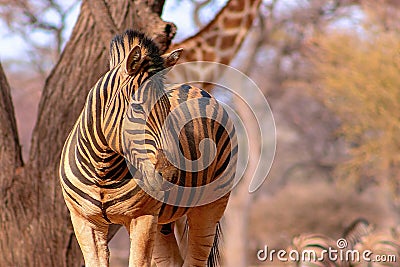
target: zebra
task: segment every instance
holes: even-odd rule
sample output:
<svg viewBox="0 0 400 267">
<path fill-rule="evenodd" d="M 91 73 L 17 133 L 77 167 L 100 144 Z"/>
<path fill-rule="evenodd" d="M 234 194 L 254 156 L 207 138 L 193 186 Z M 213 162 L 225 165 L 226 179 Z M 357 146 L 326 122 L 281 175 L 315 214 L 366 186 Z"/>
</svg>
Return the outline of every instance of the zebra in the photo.
<svg viewBox="0 0 400 267">
<path fill-rule="evenodd" d="M 383 231 L 377 231 L 374 226 L 365 219 L 357 218 L 350 226 L 346 228 L 343 236 L 349 243 L 349 247 L 362 253 L 366 251 L 370 251 L 369 257 L 370 261 L 368 260 L 362 259 L 358 261 L 353 261 L 349 262 L 350 267 L 357 266 L 361 267 L 364 266 L 368 267 L 391 266 L 398 266 L 398 261 L 400 258 L 400 242 L 398 237 L 394 231 L 387 233 Z M 377 254 L 380 257 L 384 257 L 382 261 L 376 259 Z"/>
<path fill-rule="evenodd" d="M 362 238 L 370 234 L 373 230 L 373 226 L 364 218 L 358 218 L 352 222 L 344 231 L 342 236 L 348 243 L 348 248 L 350 249 L 354 249 L 356 245 L 362 241 Z"/>
<path fill-rule="evenodd" d="M 330 249 L 337 249 L 337 245 L 335 241 L 326 235 L 314 233 L 303 233 L 293 238 L 291 244 L 287 250 L 290 254 L 294 251 L 299 252 L 299 258 L 295 265 L 297 267 L 343 267 L 347 266 L 345 262 L 341 261 L 339 257 L 335 258 L 330 258 L 328 253 Z"/>
<path fill-rule="evenodd" d="M 158 266 L 203 266 L 216 264 L 219 222 L 225 210 L 233 184 L 235 174 L 238 149 L 234 126 L 224 108 L 207 92 L 188 84 L 172 85 L 166 89 L 164 83 L 164 71 L 175 64 L 183 50 L 178 49 L 162 56 L 155 43 L 142 32 L 127 29 L 123 34 L 115 36 L 110 45 L 110 70 L 100 78 L 88 94 L 85 106 L 67 138 L 62 151 L 59 174 L 64 199 L 69 210 L 74 231 L 83 254 L 86 266 L 109 266 L 108 236 L 116 224 L 126 226 L 130 236 L 130 249 L 129 266 L 150 266 L 152 257 Z M 179 250 L 174 234 L 174 222 L 186 215 L 188 243 L 184 259 Z M 178 150 L 192 165 L 203 165 L 198 159 L 210 161 L 206 167 L 193 172 L 181 169 L 170 162 Z M 211 160 L 200 149 L 203 138 L 211 139 L 215 145 L 215 157 Z M 175 127 L 181 116 L 189 118 L 190 122 L 182 127 Z M 208 203 L 202 202 L 202 196 L 208 197 L 213 193 L 219 196 Z M 203 188 L 199 191 L 195 188 L 215 183 L 211 191 Z M 169 127 L 161 127 L 171 117 Z"/>
</svg>

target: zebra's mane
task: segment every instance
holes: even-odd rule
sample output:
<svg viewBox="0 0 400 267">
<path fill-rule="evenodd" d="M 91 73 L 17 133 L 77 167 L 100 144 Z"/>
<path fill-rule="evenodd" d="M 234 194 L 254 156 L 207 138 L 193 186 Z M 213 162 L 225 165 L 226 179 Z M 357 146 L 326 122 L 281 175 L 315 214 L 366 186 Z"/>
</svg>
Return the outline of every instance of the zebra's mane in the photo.
<svg viewBox="0 0 400 267">
<path fill-rule="evenodd" d="M 141 46 L 142 50 L 146 55 L 152 65 L 152 69 L 158 71 L 163 69 L 164 65 L 164 59 L 160 56 L 160 52 L 156 44 L 152 39 L 147 36 L 142 32 L 135 30 L 128 29 L 122 34 L 116 35 L 113 39 L 110 44 L 110 70 L 122 62 L 129 53 L 132 48 L 137 45 Z"/>
</svg>

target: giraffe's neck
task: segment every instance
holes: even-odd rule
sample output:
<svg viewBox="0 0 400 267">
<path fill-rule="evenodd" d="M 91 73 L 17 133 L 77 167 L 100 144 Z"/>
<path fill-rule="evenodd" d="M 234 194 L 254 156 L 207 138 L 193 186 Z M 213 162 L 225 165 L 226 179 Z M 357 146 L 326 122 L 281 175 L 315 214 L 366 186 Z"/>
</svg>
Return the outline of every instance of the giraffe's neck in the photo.
<svg viewBox="0 0 400 267">
<path fill-rule="evenodd" d="M 184 50 L 179 63 L 195 61 L 209 61 L 216 62 L 228 65 L 232 59 L 233 59 L 245 37 L 257 13 L 261 0 L 230 0 L 227 4 L 207 26 L 198 33 L 180 43 L 172 45 L 170 50 L 176 49 L 178 47 L 182 47 Z"/>
</svg>

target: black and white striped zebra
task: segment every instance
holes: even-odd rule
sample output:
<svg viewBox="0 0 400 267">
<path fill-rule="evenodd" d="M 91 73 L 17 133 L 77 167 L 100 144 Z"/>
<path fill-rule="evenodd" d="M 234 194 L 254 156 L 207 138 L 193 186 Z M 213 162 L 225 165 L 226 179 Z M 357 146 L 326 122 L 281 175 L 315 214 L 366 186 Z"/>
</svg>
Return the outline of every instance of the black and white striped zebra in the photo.
<svg viewBox="0 0 400 267">
<path fill-rule="evenodd" d="M 217 225 L 225 209 L 233 183 L 236 168 L 237 146 L 234 128 L 226 112 L 213 97 L 198 88 L 184 84 L 164 88 L 163 69 L 175 64 L 182 50 L 177 50 L 161 56 L 154 42 L 141 33 L 134 31 L 128 31 L 121 35 L 116 36 L 111 43 L 110 69 L 89 92 L 84 108 L 65 143 L 60 164 L 60 177 L 64 198 L 69 209 L 76 236 L 84 256 L 86 266 L 108 266 L 108 256 L 107 236 L 111 225 L 124 225 L 130 233 L 131 243 L 129 266 L 149 266 L 152 255 L 159 266 L 183 265 L 205 265 L 213 247 Z M 173 232 L 174 222 L 185 214 L 188 218 L 188 245 L 185 259 L 181 257 Z M 211 148 L 201 141 L 208 138 L 216 145 Z M 206 152 L 214 149 L 215 156 L 212 160 Z M 181 127 L 178 122 L 188 119 L 186 124 Z M 190 163 L 176 155 L 180 152 Z"/>
</svg>

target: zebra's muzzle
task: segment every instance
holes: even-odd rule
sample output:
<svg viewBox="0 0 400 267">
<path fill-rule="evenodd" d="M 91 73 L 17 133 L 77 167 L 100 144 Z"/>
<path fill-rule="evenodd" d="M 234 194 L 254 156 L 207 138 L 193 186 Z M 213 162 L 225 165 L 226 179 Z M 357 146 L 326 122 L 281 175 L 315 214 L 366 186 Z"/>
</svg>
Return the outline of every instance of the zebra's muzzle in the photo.
<svg viewBox="0 0 400 267">
<path fill-rule="evenodd" d="M 177 184 L 179 175 L 179 169 L 171 164 L 167 158 L 163 150 L 161 149 L 157 149 L 155 169 L 157 173 L 159 173 L 162 179 L 161 184 L 161 189 L 162 191 L 166 191 L 170 190 L 173 186 L 173 185 Z"/>
</svg>

